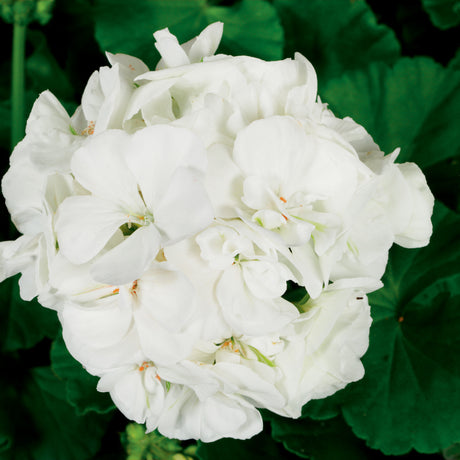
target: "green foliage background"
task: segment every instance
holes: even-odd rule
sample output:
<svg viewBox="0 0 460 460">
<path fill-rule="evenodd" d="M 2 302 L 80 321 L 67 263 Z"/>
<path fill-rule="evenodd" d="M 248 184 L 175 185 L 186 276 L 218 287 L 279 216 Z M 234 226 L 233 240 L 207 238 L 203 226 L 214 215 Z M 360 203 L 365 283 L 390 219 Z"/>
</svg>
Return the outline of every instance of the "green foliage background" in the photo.
<svg viewBox="0 0 460 460">
<path fill-rule="evenodd" d="M 422 168 L 436 198 L 433 239 L 428 247 L 416 250 L 392 248 L 382 290 L 370 295 L 373 319 L 369 349 L 364 358 L 366 377 L 327 399 L 306 404 L 300 420 L 290 420 L 264 412 L 265 431 L 249 441 L 223 440 L 210 444 L 178 443 L 153 435 L 145 436 L 142 427 L 130 424 L 114 407 L 109 397 L 96 391 L 96 381 L 66 352 L 55 313 L 18 297 L 17 277 L 0 284 L 0 401 L 0 459 L 13 460 L 223 459 L 379 459 L 395 456 L 405 459 L 460 459 L 460 422 L 460 112 L 460 0 L 411 0 L 399 1 L 358 0 L 57 0 L 49 24 L 32 23 L 28 29 L 26 53 L 27 111 L 40 92 L 49 88 L 71 111 L 77 106 L 87 79 L 96 68 L 107 64 L 103 51 L 130 53 L 140 57 L 153 69 L 158 57 L 152 41 L 152 32 L 166 26 L 184 42 L 218 19 L 226 23 L 220 53 L 247 54 L 269 60 L 291 57 L 296 50 L 310 59 L 318 72 L 320 95 L 340 117 L 349 115 L 365 126 L 386 153 L 402 146 L 400 161 L 416 161 Z M 1 23 L 2 59 L 0 66 L 0 166 L 3 174 L 8 167 L 10 120 L 10 57 L 12 25 Z M 7 212 L 2 202 L 0 235 L 3 240 L 17 237 L 11 229 Z M 1 0 L 0 7 L 11 1 Z"/>
</svg>

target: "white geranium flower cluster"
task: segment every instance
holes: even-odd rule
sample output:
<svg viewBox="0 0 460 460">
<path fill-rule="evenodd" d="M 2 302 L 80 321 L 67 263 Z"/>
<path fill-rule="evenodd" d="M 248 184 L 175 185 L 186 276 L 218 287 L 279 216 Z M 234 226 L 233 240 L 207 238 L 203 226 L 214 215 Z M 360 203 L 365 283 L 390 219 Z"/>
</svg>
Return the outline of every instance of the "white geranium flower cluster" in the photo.
<svg viewBox="0 0 460 460">
<path fill-rule="evenodd" d="M 302 406 L 309 400 L 328 396 L 364 375 L 360 359 L 367 349 L 371 318 L 366 294 L 380 287 L 391 244 L 412 248 L 426 245 L 430 238 L 433 197 L 419 168 L 413 163 L 395 164 L 398 150 L 385 157 L 365 129 L 349 118 L 337 119 L 317 97 L 317 77 L 311 64 L 301 55 L 273 63 L 246 56 L 214 55 L 222 35 L 223 25 L 216 22 L 183 46 L 166 28 L 153 34 L 162 59 L 154 72 L 133 56 L 107 54 L 111 67 L 103 67 L 91 75 L 78 108 L 71 118 L 48 90 L 40 95 L 31 112 L 24 140 L 16 147 L 2 185 L 11 218 L 22 235 L 15 241 L 0 243 L 1 278 L 21 272 L 20 289 L 24 300 L 37 296 L 43 306 L 57 310 L 68 350 L 90 373 L 100 377 L 98 391 L 108 392 L 125 416 L 174 439 L 198 438 L 207 442 L 224 437 L 249 438 L 263 429 L 259 407 L 290 417 L 300 417 Z M 289 284 L 305 288 L 305 298 L 295 304 L 283 298 Z"/>
</svg>

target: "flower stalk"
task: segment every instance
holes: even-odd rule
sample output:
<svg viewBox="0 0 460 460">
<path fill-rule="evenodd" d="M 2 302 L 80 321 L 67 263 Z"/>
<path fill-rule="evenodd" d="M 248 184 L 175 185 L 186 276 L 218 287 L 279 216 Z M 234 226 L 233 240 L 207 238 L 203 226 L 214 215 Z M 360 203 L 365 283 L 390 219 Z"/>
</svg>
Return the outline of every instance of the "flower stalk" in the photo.
<svg viewBox="0 0 460 460">
<path fill-rule="evenodd" d="M 12 65 L 11 104 L 11 150 L 24 137 L 25 129 L 25 50 L 27 26 L 31 21 L 37 21 L 42 25 L 46 24 L 51 18 L 51 14 L 54 4 L 54 0 L 0 0 L 0 16 L 4 21 L 13 25 Z"/>
<path fill-rule="evenodd" d="M 24 72 L 25 62 L 25 46 L 27 26 L 19 21 L 14 23 L 13 34 L 12 61 L 12 88 L 11 137 L 11 149 L 24 137 L 25 118 L 24 112 L 25 110 L 25 76 Z"/>
</svg>

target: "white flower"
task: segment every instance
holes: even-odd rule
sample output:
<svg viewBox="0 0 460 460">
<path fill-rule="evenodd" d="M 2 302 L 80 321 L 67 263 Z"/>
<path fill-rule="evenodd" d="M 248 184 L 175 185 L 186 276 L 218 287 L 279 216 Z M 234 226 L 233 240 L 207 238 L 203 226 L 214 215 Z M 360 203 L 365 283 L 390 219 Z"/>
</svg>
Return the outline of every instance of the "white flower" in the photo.
<svg viewBox="0 0 460 460">
<path fill-rule="evenodd" d="M 77 110 L 71 118 L 50 91 L 39 95 L 27 123 L 26 137 L 16 148 L 1 186 L 12 218 L 21 235 L 16 241 L 0 242 L 0 280 L 21 272 L 21 296 L 27 300 L 37 296 L 42 305 L 57 310 L 66 345 L 73 356 L 92 374 L 100 377 L 97 390 L 107 392 L 126 417 L 170 437 L 211 442 L 226 436 L 245 440 L 263 429 L 260 407 L 288 417 L 298 417 L 307 401 L 327 396 L 365 375 L 361 359 L 367 348 L 371 318 L 366 293 L 379 289 L 392 243 L 414 248 L 427 244 L 432 230 L 430 219 L 434 199 L 419 168 L 413 163 L 395 164 L 399 149 L 385 156 L 364 128 L 350 118 L 338 119 L 317 96 L 316 71 L 303 55 L 271 63 L 247 56 L 215 55 L 224 25 L 215 22 L 182 46 L 167 28 L 154 33 L 161 60 L 153 72 L 139 59 L 123 54 L 106 54 L 112 67 L 102 67 L 91 75 Z M 300 290 L 301 301 L 288 302 L 290 285 Z"/>
<path fill-rule="evenodd" d="M 117 406 L 126 417 L 138 423 L 146 423 L 151 427 L 150 431 L 156 428 L 159 418 L 165 404 L 166 383 L 162 382 L 153 363 L 146 361 L 119 368 L 104 374 L 98 382 L 97 389 L 102 392 L 110 392 L 112 399 Z"/>
<path fill-rule="evenodd" d="M 290 303 L 280 297 L 285 293 L 287 280 L 293 280 L 293 275 L 286 266 L 278 261 L 275 252 L 268 253 L 259 247 L 255 246 L 252 241 L 240 234 L 233 228 L 221 225 L 208 228 L 197 236 L 196 240 L 201 250 L 201 255 L 212 266 L 222 270 L 215 287 L 217 299 L 222 310 L 223 316 L 236 334 L 261 335 L 273 332 L 278 330 L 298 316 L 298 310 Z"/>
<path fill-rule="evenodd" d="M 172 383 L 172 390 L 166 397 L 166 409 L 162 414 L 158 427 L 160 432 L 167 436 L 183 439 L 191 437 L 201 439 L 206 442 L 211 442 L 222 437 L 231 437 L 244 440 L 262 430 L 262 419 L 255 407 L 263 407 L 272 410 L 281 410 L 285 403 L 285 399 L 276 387 L 276 383 L 280 375 L 274 367 L 272 362 L 260 351 L 250 344 L 251 340 L 244 337 L 236 338 L 232 337 L 217 345 L 208 344 L 200 350 L 196 350 L 195 357 L 176 366 L 159 370 L 159 376 Z"/>
<path fill-rule="evenodd" d="M 319 399 L 331 395 L 351 382 L 361 379 L 365 373 L 360 359 L 368 348 L 369 332 L 371 321 L 370 310 L 364 290 L 357 288 L 342 289 L 348 282 L 337 285 L 331 284 L 316 300 L 310 300 L 304 307 L 305 312 L 292 324 L 294 330 L 292 334 L 285 337 L 286 344 L 283 351 L 275 356 L 274 362 L 283 373 L 283 377 L 278 386 L 288 401 L 284 411 L 285 415 L 296 418 L 300 416 L 302 406 L 311 399 Z M 374 282 L 371 288 L 375 289 Z"/>
<path fill-rule="evenodd" d="M 206 164 L 204 152 L 198 139 L 188 131 L 166 126 L 157 126 L 144 129 L 131 136 L 121 131 L 111 130 L 94 137 L 85 147 L 76 152 L 72 160 L 72 172 L 77 180 L 91 194 L 71 197 L 64 201 L 60 207 L 56 227 L 60 249 L 69 260 L 77 264 L 88 262 L 101 252 L 112 237 L 118 232 L 120 241 L 93 264 L 92 273 L 95 279 L 101 282 L 115 285 L 128 283 L 140 277 L 155 258 L 160 248 L 196 232 L 206 226 L 212 220 L 212 210 L 200 178 Z"/>
<path fill-rule="evenodd" d="M 219 393 L 200 401 L 197 395 L 190 388 L 175 385 L 166 396 L 165 405 L 168 409 L 162 416 L 158 426 L 158 431 L 167 437 L 178 439 L 199 439 L 205 442 L 212 442 L 225 437 L 230 437 L 238 439 L 248 439 L 261 431 L 263 426 L 260 413 L 249 403 L 242 398 Z M 149 426 L 150 430 L 155 428 Z"/>
</svg>

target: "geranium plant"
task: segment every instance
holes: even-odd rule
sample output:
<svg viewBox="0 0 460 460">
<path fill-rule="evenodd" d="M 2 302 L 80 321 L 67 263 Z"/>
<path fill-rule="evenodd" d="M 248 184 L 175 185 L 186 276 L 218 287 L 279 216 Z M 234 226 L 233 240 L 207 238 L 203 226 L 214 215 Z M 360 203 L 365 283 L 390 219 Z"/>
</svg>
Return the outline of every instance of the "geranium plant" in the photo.
<svg viewBox="0 0 460 460">
<path fill-rule="evenodd" d="M 447 388 L 456 391 L 455 374 L 442 377 L 434 366 L 443 343 L 449 345 L 459 328 L 456 316 L 458 266 L 455 262 L 455 213 L 437 204 L 431 223 L 435 199 L 420 167 L 451 159 L 450 152 L 430 156 L 431 139 L 426 133 L 446 104 L 426 109 L 421 128 L 392 121 L 394 97 L 415 90 L 410 80 L 398 85 L 398 75 L 414 75 L 433 92 L 425 76 L 442 69 L 427 59 L 397 61 L 391 69 L 377 62 L 363 71 L 338 76 L 333 64 L 318 65 L 320 92 L 315 67 L 302 53 L 277 61 L 217 52 L 221 40 L 225 52 L 226 24 L 237 18 L 260 25 L 289 15 L 291 3 L 279 1 L 275 8 L 263 1 L 237 3 L 232 7 L 210 6 L 203 9 L 208 26 L 183 44 L 166 28 L 157 29 L 151 42 L 160 55 L 153 71 L 139 57 L 114 51 L 131 51 L 132 42 L 110 50 L 110 25 L 102 16 L 109 3 L 97 3 L 96 37 L 107 49 L 107 63 L 91 74 L 83 89 L 80 104 L 69 113 L 50 90 L 43 90 L 32 105 L 24 138 L 15 146 L 1 187 L 19 238 L 0 243 L 0 266 L 3 279 L 20 273 L 20 297 L 27 302 L 37 297 L 44 327 L 35 340 L 62 330 L 51 348 L 51 373 L 44 367 L 32 368 L 29 394 L 39 388 L 76 408 L 77 414 L 69 426 L 85 426 L 84 418 L 96 411 L 104 421 L 114 406 L 102 394 L 108 393 L 116 407 L 131 420 L 172 439 L 201 441 L 200 447 L 180 454 L 209 458 L 216 440 L 253 438 L 270 420 L 272 437 L 293 452 L 303 456 L 302 437 L 291 438 L 296 429 L 321 430 L 321 426 L 304 418 L 327 420 L 328 429 L 347 434 L 339 412 L 358 437 L 385 453 L 435 452 L 456 442 L 454 417 L 444 417 L 450 397 L 438 406 L 447 424 L 431 408 L 431 399 Z M 139 454 L 152 447 L 158 456 L 178 455 L 180 444 L 162 444 L 160 435 L 148 436 Z M 358 107 L 364 82 L 384 77 L 383 93 L 369 85 L 375 108 Z M 449 68 L 440 89 L 455 99 L 455 68 Z M 438 421 L 405 432 L 419 414 L 427 413 Z M 393 386 L 411 388 L 398 408 L 388 389 Z M 152 2 L 157 11 L 194 11 L 195 2 L 174 7 Z M 381 132 L 401 133 L 397 143 L 376 143 Z M 131 429 L 124 438 L 129 454 L 141 442 Z M 367 121 L 377 140 L 357 121 L 368 109 L 375 116 Z M 372 16 L 366 5 L 360 2 L 346 14 Z M 392 42 L 391 33 L 374 25 L 371 35 Z M 339 108 L 351 103 L 350 116 L 330 110 L 328 96 Z M 435 377 L 420 382 L 422 366 L 435 368 Z M 14 437 L 7 437 L 6 453 L 15 451 Z M 331 455 L 323 445 L 323 454 L 310 450 L 306 456 Z M 418 108 L 409 103 L 406 109 L 416 117 Z M 428 383 L 430 396 L 418 405 Z M 390 59 L 386 48 L 375 60 Z M 413 382 L 400 352 L 407 356 Z M 452 359 L 443 353 L 441 369 Z M 235 26 L 230 25 L 228 39 L 235 37 Z M 440 145 L 452 138 L 440 133 Z M 398 409 L 407 414 L 393 422 Z M 436 324 L 443 337 L 433 336 Z M 64 456 L 65 449 L 56 447 L 57 455 Z M 321 92 L 321 75 L 328 84 Z M 318 18 L 325 6 L 317 5 Z M 100 435 L 93 434 L 96 447 Z"/>
</svg>

